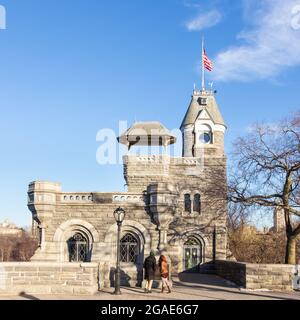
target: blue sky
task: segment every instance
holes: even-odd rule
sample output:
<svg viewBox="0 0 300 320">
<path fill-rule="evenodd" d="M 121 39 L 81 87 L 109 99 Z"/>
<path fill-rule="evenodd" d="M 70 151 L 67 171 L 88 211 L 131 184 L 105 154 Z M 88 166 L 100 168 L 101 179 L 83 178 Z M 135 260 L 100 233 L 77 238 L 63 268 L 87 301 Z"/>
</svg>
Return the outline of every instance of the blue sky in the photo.
<svg viewBox="0 0 300 320">
<path fill-rule="evenodd" d="M 96 140 L 97 131 L 103 128 L 117 129 L 119 120 L 159 120 L 171 129 L 179 126 L 188 106 L 194 83 L 200 84 L 200 69 L 201 36 L 205 36 L 207 53 L 214 63 L 214 71 L 209 76 L 218 92 L 217 99 L 228 126 L 226 149 L 230 151 L 232 143 L 237 136 L 245 134 L 252 123 L 259 121 L 275 121 L 300 108 L 299 84 L 300 80 L 300 21 L 298 17 L 299 1 L 259 0 L 224 1 L 152 0 L 0 0 L 0 4 L 6 8 L 6 29 L 0 30 L 0 143 L 1 147 L 0 186 L 0 221 L 6 218 L 22 226 L 30 224 L 30 213 L 26 207 L 28 183 L 33 180 L 61 181 L 64 191 L 123 191 L 122 165 L 99 165 L 96 160 L 96 151 L 100 144 Z"/>
</svg>

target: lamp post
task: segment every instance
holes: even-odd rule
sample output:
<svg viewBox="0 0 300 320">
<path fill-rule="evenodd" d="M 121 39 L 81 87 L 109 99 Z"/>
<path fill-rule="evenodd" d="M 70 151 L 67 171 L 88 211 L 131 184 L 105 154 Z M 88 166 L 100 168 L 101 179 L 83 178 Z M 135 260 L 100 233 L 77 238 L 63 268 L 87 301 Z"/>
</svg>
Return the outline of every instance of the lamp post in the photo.
<svg viewBox="0 0 300 320">
<path fill-rule="evenodd" d="M 121 226 L 123 221 L 125 217 L 125 210 L 120 207 L 114 211 L 114 217 L 118 227 L 117 236 L 117 260 L 115 276 L 115 289 L 114 293 L 115 295 L 119 295 L 121 294 L 120 287 L 120 277 L 121 273 L 120 266 L 120 244 Z"/>
</svg>

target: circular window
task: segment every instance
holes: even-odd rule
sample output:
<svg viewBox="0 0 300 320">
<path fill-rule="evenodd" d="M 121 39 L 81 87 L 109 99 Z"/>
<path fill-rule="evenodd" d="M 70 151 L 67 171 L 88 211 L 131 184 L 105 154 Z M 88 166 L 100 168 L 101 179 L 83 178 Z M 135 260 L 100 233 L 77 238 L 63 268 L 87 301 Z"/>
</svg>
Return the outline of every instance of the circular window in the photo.
<svg viewBox="0 0 300 320">
<path fill-rule="evenodd" d="M 212 142 L 212 138 L 211 133 L 205 132 L 206 133 L 202 133 L 200 136 L 200 142 L 204 144 L 210 144 Z"/>
</svg>

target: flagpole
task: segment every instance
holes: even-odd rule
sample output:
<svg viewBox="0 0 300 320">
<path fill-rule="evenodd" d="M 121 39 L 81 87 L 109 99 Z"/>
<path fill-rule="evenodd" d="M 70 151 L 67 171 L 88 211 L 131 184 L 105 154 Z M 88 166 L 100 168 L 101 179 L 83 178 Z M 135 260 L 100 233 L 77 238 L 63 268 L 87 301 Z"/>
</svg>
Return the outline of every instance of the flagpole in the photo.
<svg viewBox="0 0 300 320">
<path fill-rule="evenodd" d="M 202 58 L 201 56 L 202 62 L 202 91 L 205 91 L 205 77 L 204 62 L 203 56 L 204 52 L 204 37 L 202 37 Z"/>
</svg>

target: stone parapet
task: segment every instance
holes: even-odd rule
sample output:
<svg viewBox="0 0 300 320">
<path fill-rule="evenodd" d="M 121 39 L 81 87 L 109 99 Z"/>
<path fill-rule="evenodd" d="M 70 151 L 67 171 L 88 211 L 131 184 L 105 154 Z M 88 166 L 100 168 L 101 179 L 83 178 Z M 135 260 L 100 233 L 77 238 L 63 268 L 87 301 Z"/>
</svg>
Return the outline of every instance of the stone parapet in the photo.
<svg viewBox="0 0 300 320">
<path fill-rule="evenodd" d="M 97 263 L 66 263 L 24 262 L 4 262 L 0 264 L 0 294 L 23 294 L 21 293 L 31 294 L 93 294 L 97 292 L 100 287 L 101 281 L 104 286 L 104 279 L 100 279 L 99 264 Z M 101 265 L 102 272 L 102 274 L 104 270 Z"/>
<path fill-rule="evenodd" d="M 292 265 L 268 264 L 255 264 L 243 263 L 227 261 L 216 261 L 214 264 L 214 269 L 216 274 L 226 279 L 235 283 L 243 288 L 250 290 L 265 290 L 263 289 L 274 291 L 293 291 L 293 280 L 294 276 L 293 271 L 296 267 Z"/>
</svg>

